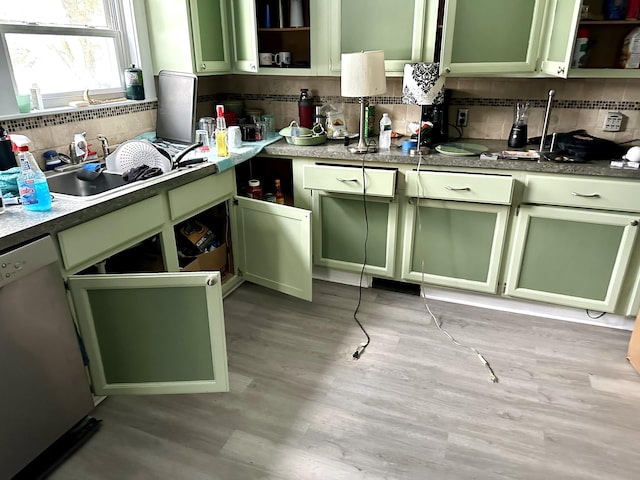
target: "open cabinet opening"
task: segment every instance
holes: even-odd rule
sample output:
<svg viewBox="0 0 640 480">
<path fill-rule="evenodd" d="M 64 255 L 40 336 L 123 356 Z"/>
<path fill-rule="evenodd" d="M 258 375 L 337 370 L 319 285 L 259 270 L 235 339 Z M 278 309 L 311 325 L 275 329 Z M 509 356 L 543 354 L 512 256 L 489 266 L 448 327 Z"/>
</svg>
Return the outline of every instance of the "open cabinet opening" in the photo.
<svg viewBox="0 0 640 480">
<path fill-rule="evenodd" d="M 291 159 L 255 157 L 248 161 L 236 166 L 236 178 L 238 195 L 256 198 L 250 194 L 249 180 L 259 180 L 262 188 L 262 200 L 276 202 L 275 195 L 276 191 L 275 188 L 276 180 L 280 180 L 281 189 L 284 196 L 284 203 L 287 205 L 294 205 L 292 163 Z"/>
<path fill-rule="evenodd" d="M 223 202 L 204 211 L 178 224 L 174 228 L 180 270 L 189 272 L 202 271 L 220 271 L 224 283 L 234 273 L 233 252 L 228 211 L 228 202 Z"/>
<path fill-rule="evenodd" d="M 87 274 L 96 274 L 105 273 L 109 274 L 126 273 L 147 273 L 162 272 L 166 271 L 166 267 L 164 263 L 161 244 L 159 235 L 155 235 L 129 248 L 110 256 L 103 261 L 95 264 L 79 272 L 80 275 Z"/>
</svg>

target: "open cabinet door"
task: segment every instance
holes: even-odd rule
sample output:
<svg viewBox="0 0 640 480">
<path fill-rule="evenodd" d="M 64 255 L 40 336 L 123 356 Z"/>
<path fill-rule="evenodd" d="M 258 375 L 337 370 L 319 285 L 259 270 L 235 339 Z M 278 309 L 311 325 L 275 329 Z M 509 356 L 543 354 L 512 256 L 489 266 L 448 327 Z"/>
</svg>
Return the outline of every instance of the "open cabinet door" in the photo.
<svg viewBox="0 0 640 480">
<path fill-rule="evenodd" d="M 548 9 L 545 28 L 547 33 L 542 55 L 541 70 L 545 73 L 555 77 L 567 78 L 569 73 L 581 7 L 582 2 L 578 1 L 571 2 L 556 0 L 550 0 L 547 7 Z"/>
<path fill-rule="evenodd" d="M 229 390 L 224 320 L 219 272 L 171 273 L 98 275 L 77 275 L 69 278 L 69 284 L 80 330 L 87 352 L 94 391 L 95 395 L 190 393 L 221 392 Z"/>
<path fill-rule="evenodd" d="M 304 209 L 236 196 L 237 208 L 238 254 L 236 258 L 241 275 L 244 279 L 277 291 L 310 301 L 312 301 L 311 212 Z"/>
</svg>

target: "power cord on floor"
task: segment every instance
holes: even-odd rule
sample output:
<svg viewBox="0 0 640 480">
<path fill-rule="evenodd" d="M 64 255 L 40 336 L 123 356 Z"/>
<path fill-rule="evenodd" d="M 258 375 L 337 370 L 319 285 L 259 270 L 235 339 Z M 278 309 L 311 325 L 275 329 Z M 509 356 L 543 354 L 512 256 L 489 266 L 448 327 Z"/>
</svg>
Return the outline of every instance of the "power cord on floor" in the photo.
<svg viewBox="0 0 640 480">
<path fill-rule="evenodd" d="M 495 374 L 491 366 L 484 356 L 475 348 L 464 344 L 458 341 L 446 330 L 442 326 L 442 324 L 432 312 L 428 304 L 424 295 L 425 290 L 424 275 L 424 258 L 421 261 L 421 294 L 423 298 L 424 304 L 427 311 L 433 320 L 436 327 L 457 346 L 471 350 L 480 360 L 489 372 L 489 378 L 491 382 L 498 383 L 499 379 Z M 422 195 L 423 190 L 422 187 L 420 173 L 422 155 L 419 155 L 417 169 L 418 195 L 414 211 L 415 218 L 414 221 L 417 221 L 419 234 L 422 230 L 421 220 L 418 212 L 419 208 L 419 199 Z"/>
<path fill-rule="evenodd" d="M 357 360 L 363 355 L 371 340 L 369 335 L 357 316 L 361 304 L 362 296 L 362 283 L 367 260 L 367 247 L 369 231 L 369 227 L 366 198 L 366 177 L 364 164 L 366 153 L 362 155 L 362 163 L 361 167 L 362 177 L 362 185 L 363 191 L 362 195 L 365 225 L 364 256 L 363 262 L 360 274 L 358 297 L 358 301 L 353 316 L 354 319 L 366 337 L 366 341 L 360 344 L 353 354 L 352 357 Z"/>
</svg>

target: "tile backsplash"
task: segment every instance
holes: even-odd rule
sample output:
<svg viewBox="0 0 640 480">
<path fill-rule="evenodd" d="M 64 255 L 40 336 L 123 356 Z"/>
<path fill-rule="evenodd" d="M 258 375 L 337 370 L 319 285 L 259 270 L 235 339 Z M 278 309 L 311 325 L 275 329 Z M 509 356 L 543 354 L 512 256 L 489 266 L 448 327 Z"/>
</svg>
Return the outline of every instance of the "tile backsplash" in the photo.
<svg viewBox="0 0 640 480">
<path fill-rule="evenodd" d="M 626 142 L 640 137 L 640 82 L 634 79 L 566 79 L 472 78 L 448 78 L 445 86 L 452 90 L 450 119 L 454 119 L 458 108 L 468 108 L 469 125 L 462 132 L 462 138 L 489 139 L 506 139 L 511 128 L 514 102 L 522 99 L 531 103 L 529 122 L 529 137 L 540 134 L 549 89 L 556 90 L 548 132 L 565 132 L 580 128 L 593 135 L 619 142 Z M 308 88 L 316 105 L 330 103 L 344 111 L 349 131 L 358 131 L 359 108 L 357 99 L 340 97 L 340 77 L 291 77 L 236 75 L 199 77 L 197 116 L 212 116 L 216 104 L 227 99 L 242 99 L 247 107 L 275 114 L 277 130 L 297 118 L 297 104 L 300 88 Z M 35 156 L 42 162 L 41 152 L 52 149 L 67 153 L 73 134 L 85 131 L 89 142 L 99 152 L 98 134 L 106 135 L 111 144 L 116 144 L 146 132 L 155 130 L 157 101 L 147 101 L 125 105 L 103 105 L 93 108 L 55 114 L 23 116 L 0 122 L 11 133 L 20 133 L 31 137 Z M 387 78 L 387 93 L 383 96 L 370 98 L 370 103 L 376 106 L 376 122 L 386 111 L 392 119 L 394 130 L 406 134 L 408 124 L 418 120 L 421 107 L 402 104 L 402 78 Z M 608 111 L 619 111 L 624 115 L 623 130 L 615 133 L 603 132 L 602 127 Z M 451 127 L 451 139 L 455 138 L 457 132 Z"/>
</svg>

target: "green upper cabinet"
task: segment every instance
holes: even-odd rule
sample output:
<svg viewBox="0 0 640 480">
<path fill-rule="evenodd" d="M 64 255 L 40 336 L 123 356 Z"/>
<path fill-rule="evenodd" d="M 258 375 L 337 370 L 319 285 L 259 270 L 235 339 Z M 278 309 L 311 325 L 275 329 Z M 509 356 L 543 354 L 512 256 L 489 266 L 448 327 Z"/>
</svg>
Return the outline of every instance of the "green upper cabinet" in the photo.
<svg viewBox="0 0 640 480">
<path fill-rule="evenodd" d="M 385 54 L 385 67 L 388 75 L 402 75 L 404 64 L 414 62 L 433 60 L 433 46 L 435 42 L 435 29 L 437 14 L 437 2 L 426 0 L 397 0 L 393 3 L 386 0 L 329 0 L 329 26 L 330 30 L 327 40 L 329 47 L 328 74 L 339 74 L 341 67 L 341 54 L 372 50 L 383 50 Z M 428 31 L 430 41 L 426 41 Z M 432 58 L 427 58 L 429 52 Z"/>
<path fill-rule="evenodd" d="M 441 61 L 441 70 L 449 75 L 464 76 L 485 74 L 535 73 L 543 17 L 546 0 L 448 0 L 445 5 Z"/>
<path fill-rule="evenodd" d="M 292 23 L 289 0 L 231 0 L 231 23 L 234 48 L 233 56 L 234 70 L 239 72 L 278 75 L 312 75 L 316 73 L 319 55 L 318 50 L 322 36 L 320 26 L 323 22 L 320 10 L 320 0 L 301 0 L 302 16 L 302 25 Z M 280 54 L 277 65 L 275 55 L 280 52 L 290 52 L 290 62 L 286 64 L 282 63 Z M 259 53 L 271 54 L 272 63 L 259 63 Z"/>
<path fill-rule="evenodd" d="M 541 71 L 550 75 L 559 76 L 565 78 L 568 76 L 572 57 L 581 5 L 581 0 L 569 1 L 549 0 L 545 25 L 544 46 L 544 51 L 541 66 Z"/>
<path fill-rule="evenodd" d="M 230 0 L 231 6 L 231 20 L 233 36 L 233 61 L 235 70 L 243 72 L 256 73 L 258 68 L 258 48 L 257 39 L 256 4 L 254 0 Z"/>
<path fill-rule="evenodd" d="M 146 0 L 146 11 L 152 58 L 155 74 L 164 69 L 202 74 L 228 73 L 231 69 L 227 5 L 226 0 L 165 0 L 161 2 Z"/>
<path fill-rule="evenodd" d="M 640 76 L 640 70 L 636 68 L 625 69 L 620 67 L 621 48 L 625 38 L 632 30 L 640 26 L 640 20 L 608 20 L 603 18 L 602 10 L 603 0 L 548 0 L 547 12 L 541 50 L 541 71 L 546 74 L 568 78 L 636 78 Z M 576 40 L 579 33 L 587 38 L 587 49 L 584 63 L 580 66 L 572 65 Z M 588 14 L 581 15 L 582 6 L 589 6 Z"/>
</svg>

